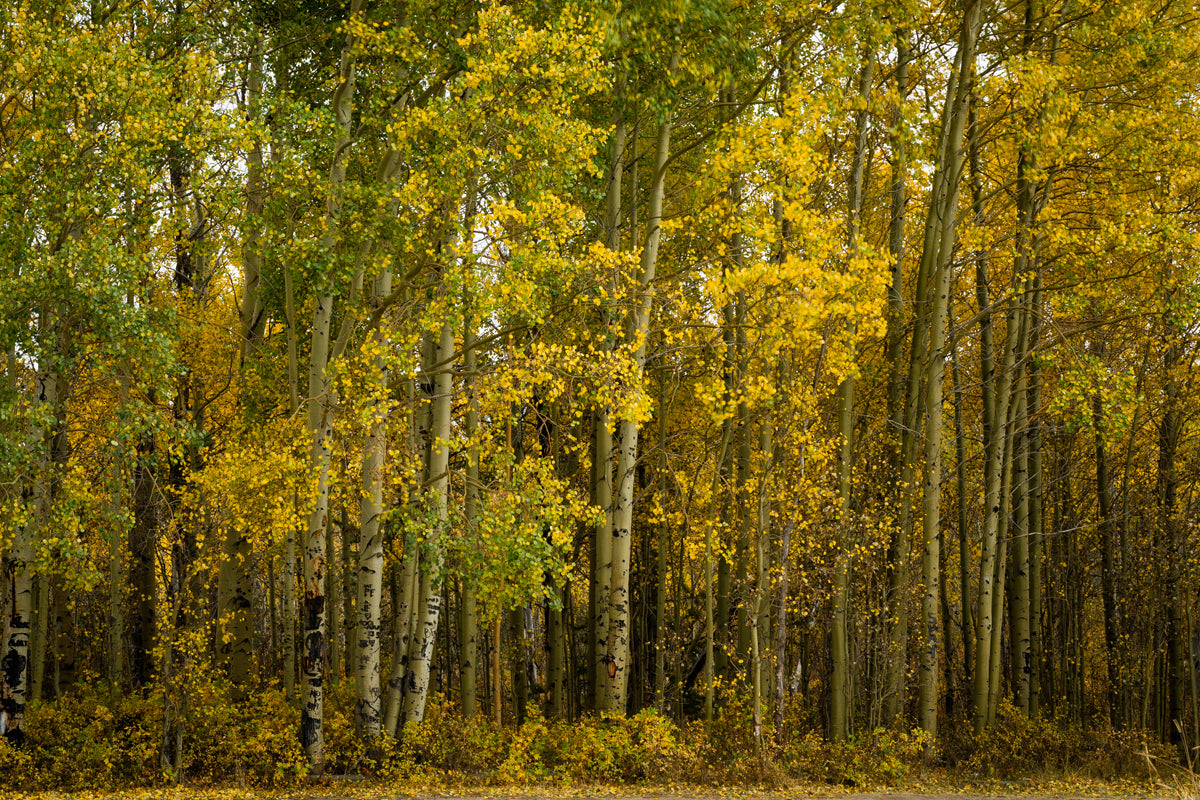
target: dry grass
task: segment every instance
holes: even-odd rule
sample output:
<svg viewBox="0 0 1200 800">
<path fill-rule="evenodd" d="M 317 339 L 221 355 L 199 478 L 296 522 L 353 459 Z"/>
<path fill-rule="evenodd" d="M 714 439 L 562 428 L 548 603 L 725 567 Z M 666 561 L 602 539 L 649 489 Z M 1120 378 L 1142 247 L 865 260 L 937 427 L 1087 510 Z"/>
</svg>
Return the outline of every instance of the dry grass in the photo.
<svg viewBox="0 0 1200 800">
<path fill-rule="evenodd" d="M 1181 747 L 1184 757 L 1183 763 L 1152 754 L 1144 747 L 1142 754 L 1155 786 L 1165 793 L 1179 800 L 1200 800 L 1200 776 L 1197 772 L 1197 757 L 1200 746 L 1194 745 L 1189 741 L 1186 729 L 1176 720 L 1176 727 L 1181 737 Z"/>
</svg>

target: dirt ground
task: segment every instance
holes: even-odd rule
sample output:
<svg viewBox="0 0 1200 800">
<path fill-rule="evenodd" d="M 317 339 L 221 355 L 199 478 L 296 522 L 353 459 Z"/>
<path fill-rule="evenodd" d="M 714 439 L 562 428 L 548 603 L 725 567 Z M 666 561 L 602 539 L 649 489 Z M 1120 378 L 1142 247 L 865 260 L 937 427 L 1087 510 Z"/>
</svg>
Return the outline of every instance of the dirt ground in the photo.
<svg viewBox="0 0 1200 800">
<path fill-rule="evenodd" d="M 564 792 L 540 789 L 528 790 L 503 789 L 475 794 L 458 794 L 451 792 L 438 792 L 410 794 L 379 789 L 345 793 L 334 790 L 328 794 L 313 792 L 296 800 L 579 800 L 584 797 L 600 800 L 713 800 L 719 798 L 754 800 L 1099 800 L 1198 800 L 1184 797 L 1164 786 L 1158 791 L 1137 790 L 1129 786 L 1087 786 L 1076 792 L 1058 792 L 1052 787 L 1026 792 L 994 792 L 982 787 L 978 793 L 944 792 L 840 792 L 834 787 L 795 787 L 788 789 L 750 789 L 734 787 L 696 791 L 667 791 L 626 794 L 608 788 L 580 789 Z"/>
</svg>

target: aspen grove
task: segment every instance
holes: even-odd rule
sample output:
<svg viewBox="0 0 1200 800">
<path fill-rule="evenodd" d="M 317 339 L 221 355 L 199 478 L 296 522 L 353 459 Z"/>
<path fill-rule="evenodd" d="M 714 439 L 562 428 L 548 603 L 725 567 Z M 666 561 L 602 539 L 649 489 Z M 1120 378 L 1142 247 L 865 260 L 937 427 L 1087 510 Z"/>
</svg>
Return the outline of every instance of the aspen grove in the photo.
<svg viewBox="0 0 1200 800">
<path fill-rule="evenodd" d="M 423 721 L 429 708 L 496 726 L 653 712 L 681 723 L 743 713 L 760 754 L 798 732 L 840 741 L 877 730 L 921 730 L 929 759 L 957 732 L 984 734 L 1006 715 L 1144 734 L 1188 748 L 1200 734 L 1200 142 L 1200 7 L 1192 0 L 910 0 L 780 3 L 739 0 L 115 0 L 111 3 L 17 0 L 0 12 L 0 728 L 12 754 L 38 734 L 35 709 L 90 692 L 153 698 L 163 769 L 184 770 L 186 744 L 211 696 L 245 709 L 275 697 L 312 775 L 325 770 L 334 698 L 352 697 L 353 736 L 373 753 Z"/>
</svg>

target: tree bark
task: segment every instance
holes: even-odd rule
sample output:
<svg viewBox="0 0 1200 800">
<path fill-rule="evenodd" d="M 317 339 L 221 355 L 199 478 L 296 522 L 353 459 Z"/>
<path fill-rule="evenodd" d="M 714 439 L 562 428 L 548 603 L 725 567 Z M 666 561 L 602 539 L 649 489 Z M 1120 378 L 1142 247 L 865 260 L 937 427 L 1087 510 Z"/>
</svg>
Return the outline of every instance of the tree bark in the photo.
<svg viewBox="0 0 1200 800">
<path fill-rule="evenodd" d="M 955 433 L 958 527 L 959 573 L 959 601 L 962 616 L 963 672 L 964 685 L 970 685 L 974 659 L 974 645 L 969 558 L 970 548 L 968 532 L 967 509 L 966 443 L 963 422 L 963 394 L 956 347 L 952 344 L 951 351 Z"/>
<path fill-rule="evenodd" d="M 47 465 L 44 453 L 38 457 L 33 476 L 23 481 L 21 497 L 25 521 L 16 528 L 10 562 L 7 566 L 8 594 L 11 599 L 10 616 L 0 664 L 0 678 L 4 679 L 0 691 L 0 716 L 6 721 L 4 735 L 11 746 L 21 747 L 25 739 L 25 712 L 30 693 L 31 634 L 33 619 L 34 543 L 38 534 L 38 522 L 44 515 L 44 507 L 47 500 L 45 474 Z M 34 389 L 34 407 L 52 404 L 55 396 L 55 384 L 53 373 L 39 369 Z M 35 426 L 28 431 L 29 452 L 36 453 L 44 443 L 45 436 L 42 428 Z"/>
<path fill-rule="evenodd" d="M 599 672 L 599 709 L 623 715 L 626 707 L 629 662 L 630 576 L 635 470 L 638 448 L 639 423 L 634 419 L 621 419 L 618 425 L 618 455 L 615 476 L 617 487 L 613 504 L 612 565 L 606 617 L 604 669 Z M 627 323 L 626 340 L 637 345 L 633 355 L 636 379 L 640 380 L 644 372 L 650 314 L 660 239 L 668 155 L 670 145 L 671 123 L 669 115 L 659 126 L 655 157 L 655 168 L 647 210 L 647 234 L 642 253 L 638 283 L 639 297 Z M 668 72 L 674 75 L 679 57 L 677 52 L 672 54 Z"/>
<path fill-rule="evenodd" d="M 838 415 L 841 444 L 838 481 L 840 506 L 838 545 L 834 570 L 834 605 L 832 619 L 832 651 L 830 709 L 831 738 L 839 742 L 849 735 L 850 698 L 849 693 L 849 659 L 847 610 L 849 602 L 850 545 L 854 436 L 854 406 L 856 390 L 856 378 L 853 365 L 849 374 L 844 377 L 838 389 Z M 865 55 L 858 82 L 859 108 L 856 114 L 856 134 L 849 183 L 847 234 L 847 252 L 852 259 L 857 255 L 865 166 L 869 130 L 867 105 L 874 74 L 875 56 L 872 51 Z M 855 354 L 850 353 L 851 361 L 857 360 Z"/>
<path fill-rule="evenodd" d="M 715 522 L 714 513 L 710 512 L 705 531 L 705 636 L 704 672 L 705 690 L 705 722 L 711 724 L 713 717 L 715 686 L 715 627 L 714 612 L 715 606 L 713 572 L 714 563 L 713 530 Z M 730 442 L 732 428 L 723 424 L 721 439 L 715 464 L 710 496 L 715 504 L 720 487 L 721 477 L 720 465 L 724 462 Z"/>
<path fill-rule="evenodd" d="M 1032 655 L 1030 635 L 1028 492 L 1027 383 L 1026 366 L 1022 364 L 1015 391 L 1016 400 L 1012 489 L 1012 521 L 1010 527 L 1011 554 L 1010 601 L 1010 663 L 1014 702 L 1018 710 L 1028 716 L 1030 709 L 1030 676 Z"/>
<path fill-rule="evenodd" d="M 601 510 L 603 518 L 592 534 L 592 579 L 590 599 L 589 654 L 589 686 L 591 705 L 595 710 L 605 710 L 604 687 L 607 681 L 609 640 L 609 599 L 612 587 L 613 513 L 612 481 L 613 443 L 609 408 L 605 405 L 595 408 L 593 420 L 593 445 L 591 495 L 592 504 Z M 620 250 L 620 219 L 624 157 L 627 131 L 624 109 L 620 107 L 622 94 L 618 93 L 618 109 L 616 113 L 607 187 L 605 224 L 606 244 L 611 252 Z M 612 324 L 608 311 L 603 311 L 601 322 L 604 335 L 602 346 L 604 352 L 611 351 L 610 329 Z"/>
<path fill-rule="evenodd" d="M 395 620 L 392 667 L 388 683 L 388 695 L 384 718 L 384 728 L 388 736 L 394 739 L 398 734 L 399 722 L 402 710 L 405 683 L 411 642 L 414 630 L 413 622 L 420 572 L 420 548 L 410 535 L 404 543 L 404 559 L 398 587 L 399 593 L 393 609 Z"/>
<path fill-rule="evenodd" d="M 479 448 L 476 442 L 479 424 L 479 402 L 475 386 L 477 367 L 477 359 L 473 319 L 468 315 L 464 325 L 463 340 L 464 377 L 467 406 L 464 432 L 468 442 L 467 463 L 465 471 L 465 521 L 469 534 L 474 535 L 477 528 L 480 477 L 479 470 Z M 461 705 L 464 718 L 473 719 L 477 713 L 477 662 L 478 616 L 474 585 L 467 577 L 462 582 L 460 618 L 460 683 Z"/>
<path fill-rule="evenodd" d="M 665 513 L 667 497 L 668 472 L 667 451 L 667 415 L 669 410 L 666 391 L 667 371 L 665 365 L 661 365 L 658 371 L 659 381 L 659 392 L 657 408 L 658 424 L 658 446 L 659 452 L 656 472 L 658 499 L 662 513 L 659 523 L 657 550 L 655 594 L 655 626 L 654 649 L 655 668 L 654 673 L 654 708 L 660 713 L 664 711 L 666 676 L 667 630 L 666 615 L 668 564 L 667 553 L 669 546 L 669 528 Z"/>
<path fill-rule="evenodd" d="M 433 513 L 435 521 L 425 538 L 425 546 L 432 555 L 431 563 L 423 563 L 420 575 L 414 631 L 408 659 L 403 716 L 404 724 L 421 722 L 424 718 L 429 686 L 430 669 L 435 647 L 441 608 L 440 578 L 441 566 L 441 533 L 448 517 L 448 472 L 452 401 L 452 367 L 454 356 L 454 332 L 448 320 L 441 327 L 435 347 L 431 348 L 433 359 L 424 365 L 423 384 L 429 394 L 431 423 L 429 430 L 422 490 L 426 505 Z"/>
<path fill-rule="evenodd" d="M 380 737 L 382 729 L 382 698 L 380 669 L 382 581 L 385 563 L 380 519 L 383 513 L 383 468 L 387 447 L 386 395 L 388 384 L 388 371 L 383 354 L 388 339 L 378 327 L 372 334 L 377 352 L 374 370 L 378 383 L 374 388 L 371 420 L 363 455 L 358 554 L 356 596 L 358 619 L 355 628 L 355 676 L 357 699 L 356 708 L 357 728 L 367 741 Z M 392 273 L 386 267 L 374 282 L 371 301 L 376 307 L 392 292 Z"/>
<path fill-rule="evenodd" d="M 326 539 L 329 534 L 329 474 L 331 447 L 333 401 L 328 370 L 333 307 L 332 276 L 326 276 L 326 287 L 316 296 L 312 320 L 308 383 L 307 424 L 310 441 L 309 467 L 316 480 L 316 497 L 309 516 L 303 551 L 304 633 L 301 667 L 304 683 L 300 738 L 314 775 L 320 775 L 324 768 L 324 739 L 323 735 L 326 619 L 325 572 L 332 566 L 326 563 Z M 340 57 L 339 80 L 331 102 L 337 133 L 332 153 L 321 250 L 330 256 L 336 247 L 343 184 L 346 172 L 344 155 L 350 144 L 351 118 L 355 88 L 355 71 L 353 58 L 354 36 L 349 30 Z M 351 0 L 349 15 L 353 18 L 362 12 L 364 0 Z"/>
<path fill-rule="evenodd" d="M 897 105 L 895 122 L 890 140 L 892 151 L 892 176 L 889 233 L 889 256 L 891 260 L 891 280 L 888 291 L 887 356 L 889 367 L 888 390 L 890 501 L 897 519 L 891 530 L 887 565 L 888 587 L 885 600 L 887 639 L 882 721 L 885 725 L 893 723 L 903 705 L 905 662 L 907 647 L 907 602 L 910 547 L 908 514 L 911 468 L 905 466 L 911 459 L 909 442 L 916 417 L 909 419 L 909 408 L 915 395 L 915 387 L 905 384 L 903 336 L 904 321 L 903 274 L 907 196 L 906 183 L 908 155 L 901 107 Z M 902 100 L 908 92 L 909 33 L 900 29 L 896 35 L 896 69 L 895 76 L 897 96 Z M 918 278 L 918 293 L 923 292 L 924 278 Z M 910 367 L 908 380 L 914 378 Z"/>
</svg>

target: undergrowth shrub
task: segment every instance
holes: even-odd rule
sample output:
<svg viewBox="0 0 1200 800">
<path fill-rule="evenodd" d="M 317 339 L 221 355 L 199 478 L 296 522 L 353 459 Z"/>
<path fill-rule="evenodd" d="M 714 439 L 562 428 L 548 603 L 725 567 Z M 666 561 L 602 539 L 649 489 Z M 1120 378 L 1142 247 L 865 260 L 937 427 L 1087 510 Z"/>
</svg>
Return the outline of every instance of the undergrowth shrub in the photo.
<svg viewBox="0 0 1200 800">
<path fill-rule="evenodd" d="M 779 765 L 787 774 L 810 781 L 860 787 L 877 786 L 893 786 L 901 783 L 921 765 L 927 738 L 922 730 L 899 731 L 880 728 L 868 733 L 853 735 L 844 742 L 831 742 L 815 731 L 795 736 L 779 748 L 775 756 Z"/>
<path fill-rule="evenodd" d="M 27 708 L 24 746 L 18 751 L 6 743 L 0 749 L 0 786 L 45 789 L 111 788 L 159 785 L 182 779 L 190 783 L 273 786 L 290 782 L 307 772 L 307 764 L 296 735 L 296 711 L 279 692 L 258 692 L 239 707 L 230 702 L 221 687 L 207 687 L 190 694 L 183 706 L 181 750 L 176 754 L 177 697 L 168 703 L 161 690 L 115 697 L 97 692 L 67 695 L 53 703 L 31 703 Z M 170 731 L 164 731 L 164 708 L 170 709 L 172 724 Z"/>
<path fill-rule="evenodd" d="M 287 784 L 307 773 L 307 761 L 297 735 L 298 714 L 282 693 L 275 691 L 258 692 L 238 706 L 230 702 L 220 686 L 189 697 L 184 726 L 182 775 L 177 776 L 169 770 L 164 779 L 183 778 L 190 782 L 213 783 L 232 782 L 241 785 L 271 786 Z"/>
<path fill-rule="evenodd" d="M 0 767 L 0 779 L 12 786 L 54 787 L 71 789 L 102 785 L 129 785 L 157 776 L 160 771 L 162 732 L 162 702 L 138 696 L 123 696 L 115 699 L 103 694 L 86 694 L 79 696 L 67 696 L 55 703 L 35 702 L 27 705 L 25 721 L 26 739 L 13 768 Z"/>
<path fill-rule="evenodd" d="M 363 775 L 384 783 L 411 781 L 428 783 L 458 780 L 465 783 L 485 783 L 504 759 L 509 747 L 510 734 L 496 728 L 483 717 L 467 720 L 438 696 L 432 696 L 423 722 L 404 725 L 396 742 L 381 740 L 366 748 L 360 766 Z"/>
<path fill-rule="evenodd" d="M 674 724 L 647 709 L 629 718 L 607 717 L 591 717 L 576 723 L 548 723 L 538 715 L 534 715 L 514 733 L 505 758 L 496 771 L 495 778 L 499 783 L 567 782 L 628 783 L 654 779 L 678 772 L 680 763 L 688 761 L 688 750 L 681 746 Z"/>
<path fill-rule="evenodd" d="M 455 708 L 434 701 L 422 723 L 406 725 L 396 743 L 381 744 L 374 755 L 360 747 L 362 773 L 383 782 L 410 781 L 500 785 L 511 784 L 628 783 L 656 779 L 682 772 L 680 764 L 692 760 L 691 752 L 680 743 L 674 724 L 649 710 L 625 719 L 613 717 L 588 717 L 574 723 L 546 721 L 534 708 L 526 722 L 516 729 L 498 729 L 486 719 L 464 720 Z"/>
<path fill-rule="evenodd" d="M 535 708 L 522 726 L 498 728 L 485 716 L 465 721 L 457 707 L 433 696 L 423 722 L 404 726 L 398 739 L 364 743 L 355 728 L 353 681 L 327 685 L 324 731 L 327 775 L 353 775 L 377 784 L 484 785 L 662 784 L 787 786 L 799 781 L 867 787 L 898 786 L 925 772 L 923 756 L 927 741 L 920 731 L 877 730 L 860 733 L 839 744 L 825 740 L 811 704 L 795 703 L 786 707 L 781 738 L 776 742 L 772 721 L 764 719 L 762 749 L 755 752 L 753 716 L 749 703 L 730 692 L 712 723 L 693 721 L 679 725 L 649 709 L 627 718 L 588 716 L 574 722 L 546 721 Z M 243 704 L 232 704 L 223 686 L 197 685 L 186 698 L 164 697 L 161 689 L 118 697 L 88 691 L 28 707 L 25 747 L 16 751 L 0 736 L 0 788 L 69 790 L 158 786 L 174 783 L 266 787 L 295 785 L 307 776 L 307 764 L 297 736 L 298 706 L 277 690 L 260 690 Z M 953 771 L 967 779 L 1078 775 L 1107 779 L 1146 775 L 1146 758 L 1177 762 L 1177 753 L 1134 732 L 1086 731 L 1078 724 L 1058 719 L 1028 720 L 1009 705 L 1002 706 L 994 727 L 980 737 L 948 728 L 940 755 Z M 182 737 L 176 754 L 175 722 L 182 715 Z M 171 723 L 164 761 L 164 712 Z"/>
<path fill-rule="evenodd" d="M 1069 775 L 1106 780 L 1133 776 L 1144 777 L 1146 773 L 1144 751 L 1170 760 L 1173 752 L 1169 745 L 1150 740 L 1143 731 L 1115 731 L 1109 728 L 1087 729 L 1078 721 L 1052 716 L 1027 717 L 1009 702 L 1001 701 L 994 724 L 982 734 L 965 733 L 947 738 L 954 743 L 947 751 L 947 757 L 960 771 L 970 775 L 1001 779 Z"/>
</svg>

